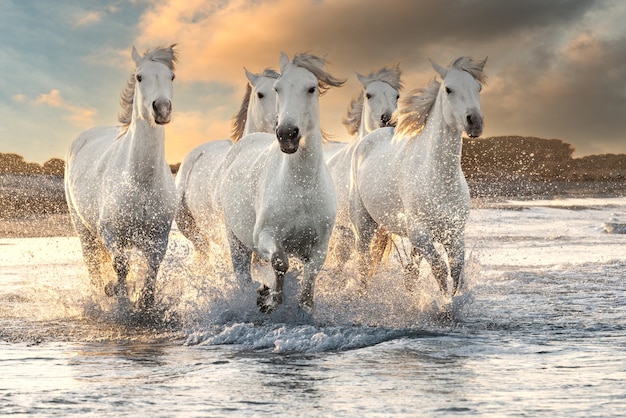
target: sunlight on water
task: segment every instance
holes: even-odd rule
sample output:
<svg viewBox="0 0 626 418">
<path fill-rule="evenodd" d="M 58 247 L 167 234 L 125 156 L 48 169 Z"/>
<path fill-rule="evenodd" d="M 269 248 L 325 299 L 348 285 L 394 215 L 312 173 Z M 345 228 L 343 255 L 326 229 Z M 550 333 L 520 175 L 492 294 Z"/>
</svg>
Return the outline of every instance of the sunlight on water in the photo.
<svg viewBox="0 0 626 418">
<path fill-rule="evenodd" d="M 161 321 L 149 323 L 138 321 L 133 299 L 121 304 L 90 284 L 77 238 L 0 239 L 0 373 L 0 400 L 7 413 L 32 413 L 44 409 L 50 414 L 161 414 L 165 404 L 172 415 L 274 414 L 289 415 L 295 408 L 336 416 L 355 416 L 355 408 L 367 415 L 513 415 L 518 414 L 562 416 L 620 415 L 626 407 L 626 356 L 626 285 L 624 279 L 626 235 L 605 233 L 601 224 L 624 213 L 626 199 L 610 199 L 599 202 L 582 201 L 504 202 L 497 208 L 473 209 L 468 226 L 464 291 L 451 300 L 443 296 L 423 263 L 416 293 L 406 292 L 400 260 L 394 257 L 370 279 L 366 295 L 361 293 L 353 260 L 338 270 L 329 265 L 318 277 L 313 316 L 300 311 L 296 301 L 302 267 L 294 262 L 285 284 L 286 302 L 271 315 L 261 315 L 256 306 L 257 283 L 239 284 L 231 271 L 228 251 L 216 244 L 209 260 L 196 259 L 190 243 L 175 230 L 157 281 L 157 300 Z M 272 280 L 272 271 L 265 265 L 254 265 L 256 280 Z M 138 292 L 142 283 L 131 283 L 132 293 Z M 141 277 L 141 266 L 131 276 Z"/>
</svg>

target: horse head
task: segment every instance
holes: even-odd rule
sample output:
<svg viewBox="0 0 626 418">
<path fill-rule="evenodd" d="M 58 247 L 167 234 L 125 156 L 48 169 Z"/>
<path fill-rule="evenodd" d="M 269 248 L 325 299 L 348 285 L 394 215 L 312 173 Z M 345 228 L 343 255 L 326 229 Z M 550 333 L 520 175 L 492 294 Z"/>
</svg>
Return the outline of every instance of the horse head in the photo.
<svg viewBox="0 0 626 418">
<path fill-rule="evenodd" d="M 277 114 L 276 103 L 276 94 L 274 90 L 274 84 L 279 74 L 272 70 L 267 69 L 262 73 L 257 75 L 250 72 L 246 68 L 245 72 L 251 88 L 247 112 L 247 123 L 250 125 L 249 132 L 274 132 Z"/>
<path fill-rule="evenodd" d="M 439 90 L 439 95 L 442 99 L 444 120 L 450 126 L 461 131 L 465 131 L 471 138 L 478 137 L 483 133 L 484 119 L 481 111 L 479 95 L 485 78 L 482 72 L 487 59 L 477 62 L 465 57 L 460 57 L 450 67 L 446 69 L 431 61 L 433 67 L 437 72 L 442 80 Z"/>
<path fill-rule="evenodd" d="M 362 95 L 363 105 L 361 120 L 364 129 L 364 133 L 369 133 L 379 128 L 393 126 L 392 115 L 396 108 L 400 90 L 402 86 L 400 79 L 401 71 L 399 67 L 385 67 L 375 73 L 365 76 L 357 73 L 357 77 L 363 87 L 363 91 Z"/>
<path fill-rule="evenodd" d="M 325 92 L 329 87 L 342 85 L 345 81 L 334 78 L 323 69 L 326 60 L 309 54 L 297 54 L 291 63 L 286 54 L 281 53 L 280 63 L 281 67 L 281 74 L 274 84 L 274 88 L 277 98 L 278 116 L 276 130 L 276 135 L 279 142 L 281 151 L 288 154 L 294 153 L 298 150 L 302 136 L 314 131 L 319 132 L 319 96 Z"/>
<path fill-rule="evenodd" d="M 135 86 L 133 100 L 136 107 L 137 117 L 148 120 L 153 125 L 163 125 L 170 122 L 172 106 L 174 71 L 176 56 L 174 45 L 158 48 L 140 55 L 133 46 L 132 57 L 136 65 L 133 82 Z"/>
</svg>

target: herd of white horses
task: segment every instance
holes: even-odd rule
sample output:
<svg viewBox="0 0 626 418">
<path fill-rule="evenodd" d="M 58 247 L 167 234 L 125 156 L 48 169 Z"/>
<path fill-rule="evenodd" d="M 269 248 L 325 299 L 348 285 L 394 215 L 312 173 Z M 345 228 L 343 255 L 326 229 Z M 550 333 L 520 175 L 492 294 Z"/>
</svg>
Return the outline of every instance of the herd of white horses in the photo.
<svg viewBox="0 0 626 418">
<path fill-rule="evenodd" d="M 325 59 L 309 54 L 296 54 L 291 61 L 284 53 L 280 57 L 280 73 L 268 69 L 258 75 L 245 70 L 248 83 L 242 106 L 233 123 L 231 139 L 209 141 L 192 150 L 183 161 L 174 181 L 165 158 L 164 125 L 170 122 L 176 53 L 174 45 L 148 51 L 142 55 L 133 48 L 132 55 L 136 65 L 121 96 L 120 127 L 95 127 L 83 133 L 72 143 L 66 162 L 65 191 L 70 212 L 92 283 L 112 296 L 126 297 L 131 248 L 138 250 L 146 257 L 147 273 L 138 304 L 141 311 L 150 311 L 155 303 L 155 280 L 166 251 L 173 221 L 193 245 L 198 257 L 211 257 L 211 244 L 219 241 L 225 230 L 235 275 L 240 284 L 252 283 L 251 264 L 255 258 L 269 262 L 276 279 L 259 287 L 257 305 L 264 314 L 274 311 L 283 301 L 283 285 L 291 256 L 303 263 L 298 303 L 305 312 L 313 311 L 315 281 L 330 252 L 340 266 L 356 250 L 361 289 L 365 291 L 368 278 L 394 235 L 410 242 L 410 258 L 404 267 L 407 287 L 411 290 L 423 258 L 427 262 L 443 294 L 454 295 L 461 287 L 465 254 L 464 231 L 469 212 L 470 194 L 461 166 L 462 133 L 474 138 L 482 134 L 483 122 L 479 99 L 485 62 L 461 56 L 447 68 L 431 63 L 440 79 L 401 98 L 401 72 L 398 66 L 385 67 L 366 76 L 357 74 L 363 90 L 352 102 L 344 122 L 353 138 L 349 143 L 327 141 L 320 127 L 319 96 L 328 89 L 345 83 L 325 71 Z M 118 280 L 105 283 L 102 270 L 106 262 L 111 263 Z"/>
</svg>

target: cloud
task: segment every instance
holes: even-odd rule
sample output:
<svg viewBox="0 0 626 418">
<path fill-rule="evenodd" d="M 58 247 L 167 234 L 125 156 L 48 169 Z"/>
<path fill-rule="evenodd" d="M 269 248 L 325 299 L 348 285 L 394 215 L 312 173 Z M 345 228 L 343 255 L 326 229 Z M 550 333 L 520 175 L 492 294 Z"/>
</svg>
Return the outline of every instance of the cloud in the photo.
<svg viewBox="0 0 626 418">
<path fill-rule="evenodd" d="M 25 101 L 26 100 L 26 96 L 25 95 L 20 93 L 21 94 L 15 94 L 12 98 L 13 101 L 16 102 L 20 103 Z"/>
<path fill-rule="evenodd" d="M 171 163 L 181 162 L 187 153 L 198 145 L 208 141 L 228 138 L 230 130 L 230 120 L 208 120 L 204 114 L 198 111 L 175 111 L 172 122 L 166 126 L 166 158 Z"/>
<path fill-rule="evenodd" d="M 141 49 L 178 42 L 181 58 L 177 73 L 177 83 L 222 83 L 238 88 L 243 80 L 242 66 L 257 72 L 268 66 L 277 68 L 280 50 L 292 55 L 297 52 L 328 53 L 330 72 L 335 76 L 350 79 L 342 89 L 332 90 L 321 100 L 323 126 L 340 139 L 347 135 L 340 121 L 351 98 L 358 93 L 360 86 L 354 78 L 354 71 L 363 73 L 397 62 L 401 64 L 406 91 L 426 85 L 435 75 L 426 58 L 444 65 L 461 55 L 489 58 L 486 69 L 490 81 L 481 94 L 487 123 L 484 135 L 514 134 L 557 137 L 573 143 L 580 153 L 596 152 L 624 140 L 620 122 L 626 112 L 623 88 L 616 87 L 626 74 L 623 20 L 626 8 L 622 4 L 583 0 L 529 0 L 524 2 L 435 0 L 397 0 L 392 3 L 370 0 L 317 1 L 261 0 L 235 0 L 220 2 L 209 0 L 162 0 L 147 7 L 140 19 L 136 44 Z M 208 116 L 196 126 L 227 124 L 208 111 Z M 234 98 L 223 105 L 236 109 L 238 102 Z"/>
<path fill-rule="evenodd" d="M 74 28 L 77 28 L 87 26 L 100 22 L 105 16 L 105 11 L 96 11 L 94 12 L 90 12 L 83 16 L 74 24 Z"/>
<path fill-rule="evenodd" d="M 73 25 L 73 29 L 88 27 L 95 24 L 99 23 L 105 19 L 109 14 L 113 14 L 117 13 L 121 9 L 115 4 L 105 6 L 105 7 L 99 10 L 86 12 L 79 16 Z"/>
<path fill-rule="evenodd" d="M 63 118 L 67 120 L 74 126 L 82 128 L 87 128 L 95 125 L 94 120 L 97 113 L 96 109 L 87 108 L 76 106 L 65 101 L 58 89 L 53 89 L 48 93 L 42 94 L 30 102 L 35 106 L 45 105 L 54 108 L 59 108 L 64 110 L 66 114 Z"/>
</svg>

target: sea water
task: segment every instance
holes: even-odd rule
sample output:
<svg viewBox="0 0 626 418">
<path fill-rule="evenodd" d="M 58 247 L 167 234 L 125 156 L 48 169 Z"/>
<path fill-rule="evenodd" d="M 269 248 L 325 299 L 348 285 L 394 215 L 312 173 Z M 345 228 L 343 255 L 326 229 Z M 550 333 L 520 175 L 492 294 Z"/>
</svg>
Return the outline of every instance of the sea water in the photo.
<svg viewBox="0 0 626 418">
<path fill-rule="evenodd" d="M 0 239 L 0 414 L 56 416 L 389 416 L 622 416 L 626 410 L 626 235 L 605 232 L 604 223 L 619 224 L 626 219 L 626 198 L 502 202 L 496 206 L 472 209 L 468 225 L 464 291 L 452 299 L 442 296 L 424 264 L 416 292 L 408 293 L 404 286 L 401 263 L 404 246 L 400 241 L 390 261 L 370 280 L 366 294 L 361 293 L 353 260 L 340 269 L 327 268 L 318 277 L 313 315 L 299 311 L 296 301 L 301 266 L 294 264 L 286 282 L 286 303 L 270 316 L 257 311 L 255 285 L 236 283 L 222 242 L 215 245 L 212 260 L 197 260 L 188 241 L 175 230 L 158 279 L 157 297 L 163 321 L 153 324 L 134 321 L 131 304 L 108 298 L 90 284 L 77 238 Z M 271 280 L 268 266 L 257 265 L 254 272 L 257 280 Z M 141 286 L 130 281 L 131 299 Z M 141 266 L 132 274 L 141 277 Z"/>
</svg>

